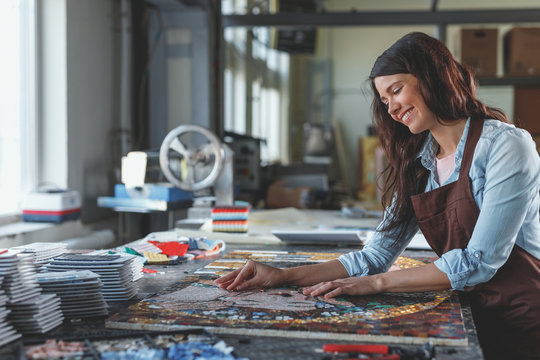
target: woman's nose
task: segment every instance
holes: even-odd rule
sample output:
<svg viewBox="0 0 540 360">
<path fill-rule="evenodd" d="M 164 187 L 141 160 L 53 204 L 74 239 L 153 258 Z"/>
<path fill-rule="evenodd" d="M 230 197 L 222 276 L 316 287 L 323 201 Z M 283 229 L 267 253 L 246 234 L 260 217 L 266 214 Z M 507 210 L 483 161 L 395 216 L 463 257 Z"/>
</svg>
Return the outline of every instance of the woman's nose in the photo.
<svg viewBox="0 0 540 360">
<path fill-rule="evenodd" d="M 399 108 L 399 104 L 397 102 L 393 101 L 389 101 L 388 104 L 388 112 L 390 115 L 394 115 L 398 112 Z"/>
</svg>

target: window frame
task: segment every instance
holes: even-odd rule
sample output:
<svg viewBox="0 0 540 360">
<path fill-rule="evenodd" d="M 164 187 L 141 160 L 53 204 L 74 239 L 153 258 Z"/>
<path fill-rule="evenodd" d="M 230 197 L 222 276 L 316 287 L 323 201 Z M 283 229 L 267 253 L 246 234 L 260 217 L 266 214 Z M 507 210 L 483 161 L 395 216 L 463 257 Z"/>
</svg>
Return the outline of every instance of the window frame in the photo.
<svg viewBox="0 0 540 360">
<path fill-rule="evenodd" d="M 20 185 L 16 190 L 18 199 L 17 204 L 7 209 L 0 209 L 0 224 L 10 223 L 19 220 L 18 216 L 21 212 L 21 203 L 25 194 L 36 188 L 38 179 L 37 155 L 39 147 L 38 136 L 39 86 L 38 58 L 39 54 L 38 39 L 38 0 L 18 0 L 19 32 L 19 75 L 18 79 L 19 83 L 18 108 L 18 122 L 19 140 L 16 146 L 18 150 L 20 166 L 16 171 L 20 172 L 17 176 L 20 180 Z"/>
</svg>

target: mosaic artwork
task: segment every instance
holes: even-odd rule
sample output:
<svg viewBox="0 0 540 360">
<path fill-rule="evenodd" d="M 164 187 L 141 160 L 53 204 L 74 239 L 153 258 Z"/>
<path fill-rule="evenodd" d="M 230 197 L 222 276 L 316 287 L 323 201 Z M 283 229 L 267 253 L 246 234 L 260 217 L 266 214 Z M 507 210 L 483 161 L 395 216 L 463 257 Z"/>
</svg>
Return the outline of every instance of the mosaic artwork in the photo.
<svg viewBox="0 0 540 360">
<path fill-rule="evenodd" d="M 43 343 L 24 346 L 24 356 L 19 354 L 19 358 L 23 359 L 74 360 L 107 360 L 150 359 L 156 360 L 193 359 L 247 360 L 236 356 L 232 353 L 234 349 L 212 335 L 201 331 L 197 332 L 144 334 L 104 339 L 94 339 L 84 338 L 76 341 L 48 339 Z"/>
<path fill-rule="evenodd" d="M 113 315 L 107 320 L 107 326 L 115 328 L 163 330 L 186 327 L 204 327 L 215 333 L 224 333 L 365 341 L 379 341 L 403 343 L 422 344 L 429 340 L 438 345 L 468 345 L 457 293 L 450 291 L 415 293 L 383 294 L 367 296 L 349 296 L 332 299 L 302 295 L 301 289 L 289 287 L 239 292 L 231 292 L 218 288 L 211 279 L 239 267 L 249 258 L 275 265 L 290 266 L 325 261 L 335 258 L 341 254 L 319 253 L 301 253 L 237 251 L 229 254 L 227 258 L 214 261 L 193 275 L 187 277 L 165 290 L 130 307 L 126 313 Z M 394 263 L 401 268 L 408 268 L 424 264 L 421 260 L 402 257 Z"/>
</svg>

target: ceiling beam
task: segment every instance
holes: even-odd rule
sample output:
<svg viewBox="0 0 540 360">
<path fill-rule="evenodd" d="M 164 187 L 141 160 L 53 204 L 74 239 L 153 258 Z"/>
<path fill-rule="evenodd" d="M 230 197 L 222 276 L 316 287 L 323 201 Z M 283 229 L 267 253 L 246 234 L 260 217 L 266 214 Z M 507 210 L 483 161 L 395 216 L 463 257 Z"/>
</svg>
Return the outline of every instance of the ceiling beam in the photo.
<svg viewBox="0 0 540 360">
<path fill-rule="evenodd" d="M 395 11 L 373 12 L 334 12 L 306 13 L 302 12 L 252 15 L 222 15 L 222 27 L 245 27 L 268 26 L 283 28 L 315 27 L 324 26 L 384 26 L 417 25 L 460 24 L 505 23 L 534 22 L 540 22 L 540 9 L 501 10 L 470 10 L 448 11 Z"/>
</svg>

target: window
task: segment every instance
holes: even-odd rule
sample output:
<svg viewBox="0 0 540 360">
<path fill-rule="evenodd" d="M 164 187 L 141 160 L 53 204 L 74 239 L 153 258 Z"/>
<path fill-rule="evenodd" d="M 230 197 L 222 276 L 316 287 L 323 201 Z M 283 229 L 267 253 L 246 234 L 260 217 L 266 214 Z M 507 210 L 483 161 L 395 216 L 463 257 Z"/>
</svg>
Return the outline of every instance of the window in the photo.
<svg viewBox="0 0 540 360">
<path fill-rule="evenodd" d="M 224 97 L 224 126 L 226 130 L 267 140 L 261 148 L 261 160 L 267 162 L 280 161 L 285 164 L 289 161 L 287 148 L 288 108 L 289 64 L 290 58 L 288 54 L 278 51 L 271 46 L 271 30 L 264 28 L 256 28 L 249 30 L 232 28 L 225 31 L 224 36 L 225 42 Z"/>
<path fill-rule="evenodd" d="M 24 195 L 36 186 L 36 70 L 36 31 L 35 0 L 1 0 L 0 5 L 0 42 L 2 46 L 2 55 L 0 59 L 0 190 L 0 216 L 19 212 L 20 201 Z"/>
</svg>

